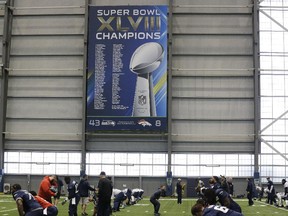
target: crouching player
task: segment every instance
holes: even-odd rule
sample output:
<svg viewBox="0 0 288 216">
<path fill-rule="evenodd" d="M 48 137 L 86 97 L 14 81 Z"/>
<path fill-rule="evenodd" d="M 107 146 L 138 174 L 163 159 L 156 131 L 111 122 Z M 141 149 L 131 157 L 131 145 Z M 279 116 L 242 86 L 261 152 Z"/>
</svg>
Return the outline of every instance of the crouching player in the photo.
<svg viewBox="0 0 288 216">
<path fill-rule="evenodd" d="M 157 200 L 159 200 L 161 196 L 166 196 L 166 187 L 165 185 L 161 185 L 159 189 L 150 197 L 150 202 L 153 204 L 154 208 L 154 216 L 159 216 L 160 202 Z"/>
<path fill-rule="evenodd" d="M 120 211 L 120 204 L 124 202 L 127 198 L 127 196 L 124 192 L 119 190 L 120 191 L 116 194 L 118 195 L 115 195 L 113 208 L 112 209 L 113 212 L 118 211 Z"/>
<path fill-rule="evenodd" d="M 229 209 L 227 207 L 221 206 L 216 205 L 216 194 L 214 190 L 212 189 L 207 189 L 206 191 L 205 189 L 203 200 L 200 199 L 191 209 L 191 212 L 193 216 L 243 216 L 243 214 Z"/>
<path fill-rule="evenodd" d="M 12 187 L 11 191 L 14 199 L 16 202 L 19 216 L 42 216 L 43 214 L 43 209 L 40 204 L 36 201 L 32 194 L 25 190 L 21 190 L 21 186 L 18 184 L 14 184 Z"/>
<path fill-rule="evenodd" d="M 284 179 L 282 179 L 282 184 L 284 188 L 284 192 L 281 192 L 276 194 L 277 198 L 277 206 L 282 207 L 284 207 L 284 200 L 285 202 L 285 208 L 287 208 L 288 210 L 288 182 Z"/>
<path fill-rule="evenodd" d="M 240 207 L 238 203 L 236 203 L 226 191 L 222 189 L 219 183 L 219 179 L 217 176 L 213 176 L 210 180 L 209 182 L 213 185 L 212 189 L 213 189 L 216 195 L 219 200 L 219 202 L 221 205 L 226 207 L 232 210 L 236 211 L 240 213 L 242 213 L 241 207 Z"/>
<path fill-rule="evenodd" d="M 43 210 L 43 215 L 46 216 L 57 216 L 58 214 L 58 209 L 52 204 L 41 197 L 36 195 L 38 194 L 34 191 L 30 191 L 30 192 L 34 197 L 38 203 L 42 206 Z"/>
<path fill-rule="evenodd" d="M 127 198 L 125 204 L 124 202 L 124 206 L 131 205 L 132 190 L 128 188 L 127 188 L 123 190 L 122 190 L 125 195 L 126 193 Z M 140 196 L 140 193 L 139 194 Z"/>
<path fill-rule="evenodd" d="M 140 190 L 137 188 L 133 189 L 132 190 L 131 199 L 131 203 L 132 205 L 136 204 L 139 199 L 139 194 Z"/>
</svg>

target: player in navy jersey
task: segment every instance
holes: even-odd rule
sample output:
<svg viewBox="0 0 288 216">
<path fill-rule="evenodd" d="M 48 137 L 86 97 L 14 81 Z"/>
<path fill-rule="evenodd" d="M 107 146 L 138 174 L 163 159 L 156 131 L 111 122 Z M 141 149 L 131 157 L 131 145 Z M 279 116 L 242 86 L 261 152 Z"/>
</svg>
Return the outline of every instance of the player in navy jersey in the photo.
<svg viewBox="0 0 288 216">
<path fill-rule="evenodd" d="M 243 216 L 243 214 L 229 209 L 226 207 L 215 205 L 211 205 L 207 207 L 206 207 L 203 212 L 203 216 Z"/>
<path fill-rule="evenodd" d="M 14 184 L 12 187 L 11 191 L 14 199 L 16 202 L 19 215 L 20 216 L 42 216 L 43 214 L 43 209 L 40 204 L 36 201 L 32 194 L 25 190 L 21 190 L 21 186 L 18 184 Z"/>
<path fill-rule="evenodd" d="M 221 206 L 216 205 L 216 195 L 214 190 L 212 189 L 206 189 L 204 193 L 204 199 L 199 201 L 192 207 L 191 212 L 193 216 L 242 216 L 244 215 L 240 213 L 229 209 L 227 207 Z"/>
<path fill-rule="evenodd" d="M 80 200 L 80 196 L 77 187 L 78 185 L 76 181 L 71 181 L 71 178 L 68 176 L 67 175 L 64 179 L 65 183 L 67 184 L 68 198 L 70 200 L 69 205 L 69 210 L 68 212 L 69 216 L 77 216 L 77 207 Z M 68 200 L 66 199 L 65 199 L 66 201 Z M 63 205 L 63 202 L 62 203 Z"/>
<path fill-rule="evenodd" d="M 230 209 L 241 213 L 242 212 L 241 208 L 231 197 L 221 186 L 219 183 L 219 178 L 215 176 L 213 176 L 210 180 L 210 181 L 212 184 L 213 185 L 212 188 L 215 192 L 215 193 L 218 198 L 219 202 L 221 205 L 226 207 Z"/>
<path fill-rule="evenodd" d="M 255 186 L 254 185 L 253 179 L 247 178 L 247 187 L 246 189 L 248 202 L 249 206 L 251 206 L 255 203 L 253 202 L 254 190 Z"/>
<path fill-rule="evenodd" d="M 112 210 L 112 211 L 116 212 L 114 211 L 120 211 L 120 207 L 121 203 L 122 203 L 127 199 L 127 195 L 122 191 L 120 191 L 114 198 L 114 204 Z"/>
<path fill-rule="evenodd" d="M 131 200 L 132 190 L 128 188 L 125 188 L 123 191 L 124 194 L 126 194 L 127 198 L 125 205 L 130 205 L 131 204 Z"/>
<path fill-rule="evenodd" d="M 268 198 L 267 202 L 272 205 L 274 202 L 275 206 L 276 204 L 275 194 L 276 196 L 275 191 L 274 185 L 271 179 L 269 178 L 271 177 L 267 177 L 267 179 L 268 183 L 267 181 L 268 194 L 267 198 Z"/>
<path fill-rule="evenodd" d="M 166 196 L 166 187 L 165 185 L 161 185 L 159 189 L 155 192 L 153 194 L 150 198 L 150 202 L 153 204 L 154 208 L 154 216 L 159 216 L 160 202 L 157 200 L 159 200 L 161 196 Z"/>
</svg>

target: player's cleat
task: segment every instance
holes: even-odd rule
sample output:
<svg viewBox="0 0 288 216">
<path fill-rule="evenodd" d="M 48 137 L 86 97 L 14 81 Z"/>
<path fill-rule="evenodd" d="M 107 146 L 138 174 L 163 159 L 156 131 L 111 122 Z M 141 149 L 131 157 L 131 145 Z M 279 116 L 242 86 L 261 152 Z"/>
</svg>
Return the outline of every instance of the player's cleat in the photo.
<svg viewBox="0 0 288 216">
<path fill-rule="evenodd" d="M 66 199 L 62 201 L 61 204 L 64 205 L 67 201 L 67 199 Z"/>
</svg>

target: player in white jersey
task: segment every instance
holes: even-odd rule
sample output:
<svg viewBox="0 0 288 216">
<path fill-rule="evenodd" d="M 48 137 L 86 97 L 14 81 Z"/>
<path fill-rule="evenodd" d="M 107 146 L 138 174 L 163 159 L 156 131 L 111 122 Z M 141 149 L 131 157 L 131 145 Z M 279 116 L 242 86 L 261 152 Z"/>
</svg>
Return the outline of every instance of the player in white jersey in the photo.
<svg viewBox="0 0 288 216">
<path fill-rule="evenodd" d="M 282 207 L 284 207 L 284 201 L 285 203 L 285 208 L 287 208 L 288 210 L 288 182 L 284 179 L 282 179 L 282 184 L 284 188 L 284 192 L 280 192 L 276 194 L 277 198 L 277 202 L 276 200 L 277 206 Z"/>
</svg>

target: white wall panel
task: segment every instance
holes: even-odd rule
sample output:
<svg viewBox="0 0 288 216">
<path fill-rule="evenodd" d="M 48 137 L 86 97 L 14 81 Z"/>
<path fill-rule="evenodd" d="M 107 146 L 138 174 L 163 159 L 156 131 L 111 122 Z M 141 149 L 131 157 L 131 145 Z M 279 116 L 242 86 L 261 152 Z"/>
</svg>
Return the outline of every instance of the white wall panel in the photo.
<svg viewBox="0 0 288 216">
<path fill-rule="evenodd" d="M 252 24 L 251 15 L 227 14 L 226 15 L 222 14 L 193 14 L 186 15 L 188 14 L 177 14 L 173 15 L 173 33 L 178 34 L 212 34 L 217 34 L 221 35 L 228 34 L 252 34 Z"/>
<path fill-rule="evenodd" d="M 180 0 L 173 3 L 178 6 L 174 9 L 172 48 L 173 57 L 172 62 L 172 133 L 172 151 L 198 151 L 203 152 L 208 151 L 219 152 L 223 151 L 232 152 L 251 152 L 254 148 L 254 95 L 253 42 L 252 9 L 251 1 L 245 0 L 224 0 L 220 1 L 198 0 L 192 1 Z"/>
<path fill-rule="evenodd" d="M 174 143 L 172 149 L 172 151 L 185 152 L 189 151 L 196 152 L 205 152 L 210 154 L 213 153 L 217 153 L 221 152 L 232 153 L 230 154 L 236 153 L 234 149 L 237 149 L 237 153 L 241 153 L 252 152 L 254 151 L 253 143 L 254 143 L 252 139 L 251 142 L 238 142 L 234 140 L 224 142 L 222 141 L 218 143 L 216 142 L 215 144 L 215 140 L 212 140 L 208 142 L 199 142 L 193 143 L 193 145 L 192 146 L 190 142 L 181 141 L 177 141 L 177 139 L 173 139 Z M 205 146 L 205 148 L 202 147 Z"/>
<path fill-rule="evenodd" d="M 41 1 L 37 0 L 14 0 L 15 4 L 13 4 L 17 7 L 32 7 L 49 6 L 55 6 L 72 5 L 83 5 L 85 4 L 85 0 L 60 0 L 62 1 L 56 0 L 45 0 Z"/>
<path fill-rule="evenodd" d="M 83 61 L 82 56 L 33 56 L 33 58 L 26 56 L 15 56 L 11 57 L 10 66 L 11 70 L 9 74 L 12 76 L 83 76 L 83 68 L 82 70 Z"/>
<path fill-rule="evenodd" d="M 11 49 L 12 49 L 11 55 L 54 55 L 73 55 L 77 54 L 79 55 L 83 55 L 83 36 L 66 36 L 56 35 L 54 36 L 24 36 L 14 37 Z"/>
<path fill-rule="evenodd" d="M 63 151 L 67 152 L 68 150 L 71 151 L 80 151 L 81 149 L 81 140 L 71 140 L 76 138 L 75 137 L 75 136 L 70 139 L 65 140 L 61 140 L 61 136 L 63 139 L 63 135 L 57 135 L 59 136 L 54 135 L 50 135 L 47 140 L 42 140 L 37 139 L 35 136 L 34 140 L 26 140 L 24 135 L 20 135 L 20 138 L 18 135 L 18 139 L 14 139 L 8 140 L 5 143 L 5 148 L 11 150 L 20 151 L 18 150 L 25 151 L 32 151 L 39 150 L 43 151 L 43 150 L 55 152 L 56 151 Z M 49 137 L 53 137 L 54 139 L 53 141 L 49 140 Z M 44 139 L 48 136 L 43 136 Z M 31 139 L 31 134 L 29 137 Z M 14 137 L 12 138 L 15 138 L 15 134 Z"/>
<path fill-rule="evenodd" d="M 210 14 L 232 14 L 230 13 L 236 14 L 251 13 L 251 8 L 248 7 L 251 6 L 251 0 L 175 0 L 173 5 L 177 6 L 174 11 L 176 13 L 180 12 L 183 13 L 192 13 L 201 14 L 205 13 Z"/>
<path fill-rule="evenodd" d="M 161 141 L 157 140 L 150 140 L 146 138 L 145 138 L 141 140 L 136 140 L 128 138 L 121 139 L 121 138 L 117 140 L 115 139 L 110 139 L 105 141 L 101 140 L 100 141 L 99 138 L 95 140 L 88 140 L 87 143 L 87 149 L 89 149 L 89 151 L 97 151 L 104 152 L 108 151 L 113 152 L 167 152 L 167 142 L 164 140 Z"/>
<path fill-rule="evenodd" d="M 14 119 L 12 120 L 8 120 L 6 126 L 6 138 L 9 140 L 17 139 L 18 140 L 48 140 L 52 141 L 63 140 L 81 140 L 81 133 L 80 133 L 82 125 L 81 120 L 69 120 L 71 121 L 63 120 L 58 120 L 40 119 L 36 120 L 28 119 L 22 119 L 18 120 Z M 19 149 L 25 149 L 25 146 L 19 146 Z M 36 150 L 43 149 L 39 145 Z"/>
<path fill-rule="evenodd" d="M 27 15 L 25 16 L 16 16 L 13 21 L 13 25 L 12 32 L 13 35 L 37 35 L 46 34 L 51 35 L 56 34 L 54 35 L 69 34 L 84 34 L 84 30 L 85 24 L 84 19 L 84 15 L 78 15 L 62 16 L 52 15 L 54 16 L 49 15 L 33 16 Z"/>
<path fill-rule="evenodd" d="M 252 36 L 240 35 L 235 36 L 227 35 L 184 35 L 186 36 L 181 35 L 174 38 L 173 45 L 173 54 L 178 55 L 176 54 L 197 55 L 228 55 L 226 56 L 233 55 L 253 55 Z"/>
<path fill-rule="evenodd" d="M 250 111 L 253 106 L 254 101 L 252 99 L 248 100 L 243 99 L 239 100 L 235 100 L 231 99 L 227 100 L 215 99 L 186 99 L 181 98 L 177 99 L 174 99 L 172 110 L 173 114 L 172 118 L 174 119 L 199 120 L 206 121 L 221 120 L 225 121 L 226 120 L 254 120 L 254 113 Z"/>
<path fill-rule="evenodd" d="M 16 0 L 14 4 L 16 8 L 20 8 L 14 12 L 16 15 L 21 14 L 31 14 L 35 15 L 40 14 L 75 14 L 84 13 L 84 10 L 85 0 L 60 0 L 62 1 L 56 0 L 41 0 L 43 1 L 35 0 Z"/>
<path fill-rule="evenodd" d="M 173 97 L 192 97 L 201 98 L 201 97 L 205 98 L 210 97 L 221 98 L 225 99 L 226 98 L 249 98 L 254 97 L 253 92 L 254 92 L 253 85 L 253 78 L 247 77 L 236 78 L 230 77 L 177 77 L 173 79 L 172 88 L 172 93 Z"/>
<path fill-rule="evenodd" d="M 184 141 L 192 143 L 195 142 L 214 142 L 212 143 L 228 141 L 233 142 L 253 142 L 254 138 L 254 132 L 253 134 L 254 126 L 254 122 L 250 120 L 250 124 L 248 121 L 221 121 L 223 122 L 215 121 L 186 121 L 178 121 L 174 120 L 172 125 L 173 137 L 173 141 Z M 203 146 L 203 150 L 206 148 Z"/>
<path fill-rule="evenodd" d="M 81 120 L 82 116 L 81 117 L 82 109 L 82 98 L 42 98 L 39 104 L 39 98 L 9 98 L 7 106 L 7 118 L 28 118 L 43 118 L 50 119 L 48 118 L 63 119 L 77 119 Z"/>
<path fill-rule="evenodd" d="M 206 70 L 210 69 L 209 74 L 213 75 L 215 72 L 215 75 L 220 76 L 249 75 L 253 75 L 253 73 L 247 69 L 253 68 L 253 61 L 251 60 L 251 56 L 232 56 L 226 55 L 228 56 L 173 56 L 173 68 L 182 68 L 187 69 L 188 72 L 192 74 L 198 69 L 197 74 L 200 75 L 205 75 L 206 71 L 201 71 L 202 68 Z M 223 69 L 219 71 L 214 71 L 217 69 Z M 184 73 L 188 73 L 180 71 L 182 72 L 178 74 Z M 191 69 L 191 71 L 188 70 Z"/>
<path fill-rule="evenodd" d="M 112 6 L 110 5 L 162 5 L 160 4 L 168 5 L 169 1 L 170 0 L 116 0 L 118 1 L 112 0 L 91 0 L 91 5 Z"/>
<path fill-rule="evenodd" d="M 7 114 L 6 134 L 5 138 L 8 140 L 5 145 L 5 149 L 25 149 L 25 140 L 31 141 L 31 145 L 27 145 L 27 149 L 33 150 L 48 149 L 48 146 L 53 146 L 55 151 L 64 149 L 73 151 L 81 149 L 83 96 L 83 67 L 84 45 L 84 31 L 85 27 L 84 10 L 85 0 L 42 1 L 28 0 L 15 0 L 15 7 L 13 13 L 13 20 L 11 44 L 11 55 L 9 71 L 9 76 Z M 67 140 L 72 141 L 70 149 L 63 141 Z M 64 146 L 58 146 L 61 142 Z"/>
<path fill-rule="evenodd" d="M 33 77 L 16 77 L 10 78 L 9 83 L 8 95 L 14 97 L 38 97 L 41 101 L 41 97 L 82 97 L 82 78 L 59 77 L 53 78 L 45 77 L 41 78 Z"/>
</svg>

